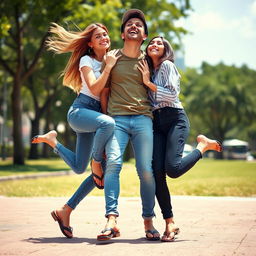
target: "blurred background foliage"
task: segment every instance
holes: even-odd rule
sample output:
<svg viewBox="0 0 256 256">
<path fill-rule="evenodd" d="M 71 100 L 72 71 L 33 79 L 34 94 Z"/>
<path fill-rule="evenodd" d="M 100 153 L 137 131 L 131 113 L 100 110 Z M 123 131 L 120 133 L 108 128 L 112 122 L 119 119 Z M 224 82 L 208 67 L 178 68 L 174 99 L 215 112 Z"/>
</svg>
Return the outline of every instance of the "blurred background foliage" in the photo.
<svg viewBox="0 0 256 256">
<path fill-rule="evenodd" d="M 192 10 L 189 0 L 178 0 L 174 1 L 160 0 L 132 0 L 128 1 L 114 0 L 101 1 L 97 0 L 82 1 L 74 0 L 12 0 L 2 0 L 0 4 L 0 104 L 1 129 L 1 145 L 10 150 L 5 154 L 13 156 L 13 163 L 23 165 L 26 158 L 33 159 L 51 156 L 48 146 L 29 145 L 30 138 L 37 134 L 53 129 L 59 129 L 60 141 L 72 148 L 75 142 L 74 135 L 66 121 L 66 114 L 71 103 L 76 96 L 70 89 L 63 87 L 60 73 L 65 67 L 69 54 L 55 55 L 45 50 L 44 44 L 48 35 L 48 29 L 51 22 L 55 22 L 70 30 L 82 30 L 91 23 L 100 22 L 106 25 L 109 30 L 113 48 L 120 48 L 123 42 L 120 37 L 120 26 L 122 16 L 126 9 L 135 8 L 141 9 L 145 13 L 149 28 L 149 38 L 159 34 L 165 36 L 171 43 L 175 50 L 182 49 L 182 39 L 189 31 L 175 25 L 179 19 L 187 17 Z M 187 68 L 181 71 L 182 77 L 182 91 L 181 98 L 191 122 L 191 134 L 189 138 L 190 143 L 195 142 L 195 137 L 199 132 L 220 140 L 234 137 L 249 141 L 255 151 L 256 141 L 256 112 L 255 91 L 256 71 L 250 69 L 246 66 L 239 67 L 227 66 L 222 63 L 213 66 L 203 62 L 200 69 Z M 24 122 L 24 116 L 29 120 L 30 133 L 27 140 L 23 137 L 26 132 Z M 12 129 L 9 133 L 10 141 L 4 141 L 8 129 Z"/>
</svg>

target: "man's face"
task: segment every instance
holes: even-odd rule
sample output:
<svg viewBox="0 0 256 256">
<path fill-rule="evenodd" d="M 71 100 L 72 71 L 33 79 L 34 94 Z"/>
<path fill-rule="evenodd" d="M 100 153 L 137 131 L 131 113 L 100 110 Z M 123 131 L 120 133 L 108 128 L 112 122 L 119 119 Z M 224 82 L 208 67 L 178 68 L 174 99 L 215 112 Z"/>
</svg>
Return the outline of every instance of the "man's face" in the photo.
<svg viewBox="0 0 256 256">
<path fill-rule="evenodd" d="M 126 23 L 124 29 L 124 31 L 121 36 L 122 36 L 122 39 L 127 40 L 134 40 L 140 42 L 141 42 L 147 38 L 147 35 L 145 34 L 144 25 L 142 21 L 140 19 L 136 18 L 130 18 Z"/>
</svg>

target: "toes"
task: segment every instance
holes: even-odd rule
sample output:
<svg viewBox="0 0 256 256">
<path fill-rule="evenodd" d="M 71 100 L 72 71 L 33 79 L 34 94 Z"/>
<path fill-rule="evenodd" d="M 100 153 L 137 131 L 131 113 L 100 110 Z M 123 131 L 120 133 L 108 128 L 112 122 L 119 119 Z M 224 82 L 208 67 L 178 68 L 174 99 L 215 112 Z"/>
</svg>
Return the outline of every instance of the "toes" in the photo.
<svg viewBox="0 0 256 256">
<path fill-rule="evenodd" d="M 222 145 L 219 141 L 216 141 L 217 145 L 217 151 L 220 152 L 223 150 Z"/>
<path fill-rule="evenodd" d="M 31 143 L 38 143 L 38 136 L 39 135 L 35 136 L 31 139 Z"/>
</svg>

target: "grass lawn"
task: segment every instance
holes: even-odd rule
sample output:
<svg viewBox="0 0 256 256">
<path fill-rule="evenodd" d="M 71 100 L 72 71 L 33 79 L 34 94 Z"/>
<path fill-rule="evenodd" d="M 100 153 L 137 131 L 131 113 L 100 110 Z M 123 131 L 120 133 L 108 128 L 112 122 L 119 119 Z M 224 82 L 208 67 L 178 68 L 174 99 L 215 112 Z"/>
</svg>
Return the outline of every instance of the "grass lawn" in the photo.
<svg viewBox="0 0 256 256">
<path fill-rule="evenodd" d="M 58 159 L 42 159 L 38 160 L 28 160 L 26 161 L 26 165 L 22 166 L 18 165 L 12 165 L 12 164 L 11 160 L 4 161 L 0 161 L 0 176 L 18 175 L 20 174 L 24 175 L 28 174 L 32 174 L 40 172 L 61 171 L 66 170 L 70 170 L 70 169 L 62 160 Z"/>
<path fill-rule="evenodd" d="M 256 196 L 256 162 L 215 160 L 203 159 L 196 164 L 189 172 L 177 179 L 166 178 L 172 195 L 189 195 L 212 196 Z M 31 197 L 38 196 L 71 196 L 75 191 L 83 180 L 91 173 L 86 171 L 86 174 L 55 177 L 21 180 L 0 182 L 0 195 L 9 196 L 27 196 Z M 62 160 L 38 160 L 34 161 L 27 161 L 27 165 L 22 167 L 15 167 L 1 163 L 0 166 L 0 175 L 4 175 L 4 173 L 10 174 L 30 173 L 46 171 L 68 170 L 69 169 Z M 124 164 L 121 174 L 121 196 L 139 196 L 139 180 L 134 165 L 134 160 Z M 103 196 L 103 190 L 95 189 L 90 195 Z"/>
</svg>

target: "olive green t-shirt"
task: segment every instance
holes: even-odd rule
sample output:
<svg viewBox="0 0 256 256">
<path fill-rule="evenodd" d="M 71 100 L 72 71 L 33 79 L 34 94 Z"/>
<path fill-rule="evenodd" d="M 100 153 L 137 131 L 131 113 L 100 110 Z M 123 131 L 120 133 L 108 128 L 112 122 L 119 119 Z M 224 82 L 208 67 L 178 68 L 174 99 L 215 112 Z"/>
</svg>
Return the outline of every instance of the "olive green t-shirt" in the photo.
<svg viewBox="0 0 256 256">
<path fill-rule="evenodd" d="M 150 103 L 148 97 L 148 89 L 144 86 L 141 73 L 138 69 L 138 62 L 145 58 L 145 54 L 142 52 L 140 57 L 136 58 L 131 58 L 126 56 L 119 51 L 122 56 L 118 60 L 115 66 L 112 68 L 108 82 L 106 86 L 110 88 L 110 93 L 108 103 L 108 113 L 110 116 L 121 115 L 144 115 L 148 116 L 152 118 L 151 108 Z"/>
</svg>

